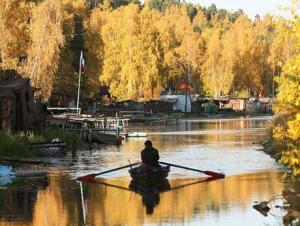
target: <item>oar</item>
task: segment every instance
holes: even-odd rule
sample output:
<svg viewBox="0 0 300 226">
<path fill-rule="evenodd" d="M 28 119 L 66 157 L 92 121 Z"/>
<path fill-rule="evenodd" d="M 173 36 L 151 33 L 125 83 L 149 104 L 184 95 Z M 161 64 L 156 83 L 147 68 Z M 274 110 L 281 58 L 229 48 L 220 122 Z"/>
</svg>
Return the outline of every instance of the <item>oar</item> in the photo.
<svg viewBox="0 0 300 226">
<path fill-rule="evenodd" d="M 137 163 L 135 163 L 131 164 L 116 168 L 105 171 L 98 173 L 94 173 L 83 176 L 77 178 L 77 180 L 82 181 L 89 181 L 95 178 L 96 176 L 101 175 L 107 173 L 108 173 L 122 169 L 129 167 L 130 167 L 140 164 L 138 161 Z"/>
<path fill-rule="evenodd" d="M 211 176 L 215 178 L 225 178 L 225 175 L 224 174 L 211 171 L 205 171 L 196 169 L 183 166 L 173 164 L 164 162 L 159 162 L 160 164 L 169 165 L 167 166 L 172 166 L 185 169 L 194 171 L 203 173 L 207 175 Z"/>
</svg>

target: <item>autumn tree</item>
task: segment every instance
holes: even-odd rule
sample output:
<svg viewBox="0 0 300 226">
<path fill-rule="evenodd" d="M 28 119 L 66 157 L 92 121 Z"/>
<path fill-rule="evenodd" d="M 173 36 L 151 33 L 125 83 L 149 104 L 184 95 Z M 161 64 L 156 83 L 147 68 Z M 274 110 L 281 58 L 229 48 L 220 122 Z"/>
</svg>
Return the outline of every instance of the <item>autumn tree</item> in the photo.
<svg viewBox="0 0 300 226">
<path fill-rule="evenodd" d="M 32 16 L 30 27 L 31 45 L 28 52 L 28 58 L 27 71 L 26 75 L 28 75 L 31 80 L 31 84 L 38 89 L 36 95 L 44 99 L 50 98 L 49 97 L 53 88 L 53 83 L 59 60 L 60 47 L 63 43 L 64 39 L 62 33 L 62 10 L 60 0 L 46 0 L 41 3 L 33 7 Z"/>
<path fill-rule="evenodd" d="M 229 26 L 229 22 L 228 18 L 225 20 L 220 21 L 217 14 L 213 20 L 213 25 L 211 29 L 206 29 L 202 35 L 204 39 L 206 44 L 206 48 L 200 76 L 202 80 L 206 90 L 208 94 L 217 97 L 223 95 L 228 94 L 232 87 L 233 79 L 234 76 L 233 71 L 233 53 L 231 50 L 232 39 L 225 35 L 224 35 L 227 31 Z"/>
<path fill-rule="evenodd" d="M 296 178 L 300 176 L 300 35 L 300 18 L 298 14 L 293 14 L 293 18 L 288 21 L 289 27 L 291 29 L 285 30 L 281 36 L 284 40 L 290 40 L 290 43 L 293 47 L 293 51 L 289 51 L 289 58 L 282 68 L 282 74 L 277 78 L 278 88 L 278 93 L 275 108 L 276 114 L 286 114 L 286 119 L 283 124 L 274 125 L 273 136 L 276 142 L 284 141 L 286 145 L 284 149 L 279 151 L 283 151 L 281 161 L 289 167 L 292 171 L 292 177 Z M 296 2 L 295 8 L 300 5 L 300 2 Z"/>
<path fill-rule="evenodd" d="M 260 42 L 258 35 L 255 30 L 253 22 L 249 19 L 246 16 L 242 15 L 234 22 L 226 34 L 227 38 L 231 40 L 232 43 L 231 48 L 234 53 L 233 58 L 233 72 L 234 76 L 233 87 L 233 91 L 240 93 L 245 93 L 244 95 L 248 96 L 259 93 L 262 89 L 262 80 L 261 76 L 263 73 L 263 69 L 261 65 L 263 64 L 263 46 Z"/>
<path fill-rule="evenodd" d="M 102 35 L 104 43 L 104 55 L 103 68 L 100 80 L 110 86 L 111 93 L 121 99 L 128 99 L 130 98 L 137 99 L 139 94 L 136 87 L 138 87 L 139 77 L 137 64 L 139 60 L 136 53 L 139 46 L 135 44 L 139 41 L 137 37 L 139 30 L 139 10 L 137 6 L 133 4 L 126 7 L 115 10 L 108 16 L 106 24 L 103 26 Z"/>
<path fill-rule="evenodd" d="M 254 23 L 255 25 L 254 29 L 256 34 L 258 35 L 258 41 L 260 44 L 262 48 L 262 59 L 261 63 L 262 71 L 261 77 L 262 85 L 262 90 L 265 95 L 270 96 L 274 95 L 274 75 L 272 72 L 272 68 L 271 68 L 269 59 L 271 47 L 274 42 L 274 27 L 275 29 L 273 18 L 271 15 L 266 15 L 262 20 L 258 17 L 256 17 L 256 19 Z"/>
<path fill-rule="evenodd" d="M 21 74 L 27 59 L 27 50 L 30 44 L 30 38 L 28 29 L 31 15 L 30 6 L 25 0 L 1 0 L 0 3 L 0 55 L 1 59 L 0 63 L 0 67 L 2 70 L 9 69 L 13 69 L 17 71 Z"/>
<path fill-rule="evenodd" d="M 140 97 L 145 97 L 143 98 L 148 99 L 159 96 L 163 83 L 162 74 L 163 76 L 163 64 L 164 56 L 163 49 L 159 32 L 157 26 L 152 22 L 160 20 L 160 14 L 156 11 L 151 10 L 147 5 L 140 14 L 140 31 L 138 37 L 140 48 L 138 54 L 138 58 L 140 59 L 139 66 L 139 74 L 142 79 L 141 83 L 143 84 L 139 88 Z"/>
<path fill-rule="evenodd" d="M 186 57 L 189 50 L 183 48 L 180 48 L 183 42 L 191 33 L 192 28 L 192 24 L 188 16 L 188 10 L 186 5 L 182 6 L 176 6 L 174 5 L 167 9 L 166 11 L 159 21 L 157 21 L 157 26 L 159 30 L 164 54 L 164 69 L 166 73 L 164 75 L 164 82 L 169 83 L 168 86 L 173 86 L 176 84 L 169 84 L 176 80 L 185 79 L 187 67 L 185 62 L 183 62 L 184 57 Z M 187 42 L 185 46 L 187 47 Z"/>
</svg>

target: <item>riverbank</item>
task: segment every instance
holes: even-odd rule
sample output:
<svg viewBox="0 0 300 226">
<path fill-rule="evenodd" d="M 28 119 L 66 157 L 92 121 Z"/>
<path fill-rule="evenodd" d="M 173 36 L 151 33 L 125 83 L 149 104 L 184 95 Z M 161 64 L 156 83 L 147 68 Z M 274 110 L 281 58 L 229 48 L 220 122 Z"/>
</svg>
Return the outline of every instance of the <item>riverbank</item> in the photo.
<svg viewBox="0 0 300 226">
<path fill-rule="evenodd" d="M 263 151 L 270 156 L 276 160 L 279 164 L 283 165 L 288 169 L 284 176 L 285 182 L 286 180 L 285 188 L 282 193 L 283 196 L 286 200 L 289 206 L 287 207 L 288 213 L 286 216 L 286 220 L 290 222 L 295 219 L 299 220 L 300 216 L 300 179 L 299 174 L 297 170 L 299 167 L 299 163 L 300 159 L 295 155 L 293 155 L 293 149 L 291 149 L 293 141 L 287 138 L 284 131 L 288 130 L 288 123 L 290 116 L 288 115 L 283 114 L 274 116 L 267 127 L 266 134 L 260 142 L 263 147 L 262 151 Z"/>
<path fill-rule="evenodd" d="M 74 133 L 63 130 L 59 128 L 47 128 L 40 131 L 34 132 L 29 132 L 26 134 L 22 132 L 14 133 L 8 130 L 4 131 L 0 131 L 0 161 L 20 162 L 38 164 L 44 162 L 43 157 L 56 156 L 62 156 L 69 150 L 75 152 L 77 148 L 78 144 L 78 136 Z"/>
</svg>

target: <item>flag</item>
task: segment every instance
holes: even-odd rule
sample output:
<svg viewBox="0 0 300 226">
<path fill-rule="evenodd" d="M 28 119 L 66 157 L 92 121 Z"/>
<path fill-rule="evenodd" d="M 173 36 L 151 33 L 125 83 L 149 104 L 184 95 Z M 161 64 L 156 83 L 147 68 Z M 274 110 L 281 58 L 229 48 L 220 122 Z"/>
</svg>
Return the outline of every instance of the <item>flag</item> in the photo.
<svg viewBox="0 0 300 226">
<path fill-rule="evenodd" d="M 83 52 L 81 50 L 80 61 L 80 68 L 81 74 L 84 74 L 84 69 L 85 61 L 83 56 Z"/>
</svg>

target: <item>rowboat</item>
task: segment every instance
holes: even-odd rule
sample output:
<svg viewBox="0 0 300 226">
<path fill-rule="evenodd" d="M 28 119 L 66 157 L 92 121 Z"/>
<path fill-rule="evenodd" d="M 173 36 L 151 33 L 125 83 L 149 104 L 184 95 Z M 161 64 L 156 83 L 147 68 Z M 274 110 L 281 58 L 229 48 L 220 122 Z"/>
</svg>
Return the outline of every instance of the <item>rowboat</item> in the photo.
<svg viewBox="0 0 300 226">
<path fill-rule="evenodd" d="M 154 185 L 161 182 L 162 181 L 167 178 L 170 171 L 170 167 L 166 166 L 167 167 L 163 166 L 157 167 L 147 165 L 142 163 L 138 166 L 130 169 L 129 172 L 131 177 L 133 181 L 139 183 L 139 184 L 150 185 Z"/>
<path fill-rule="evenodd" d="M 91 138 L 92 142 L 102 143 L 103 144 L 107 144 L 120 145 L 122 143 L 122 139 L 115 134 L 106 133 L 98 131 L 97 132 L 93 131 L 91 133 Z"/>
</svg>

